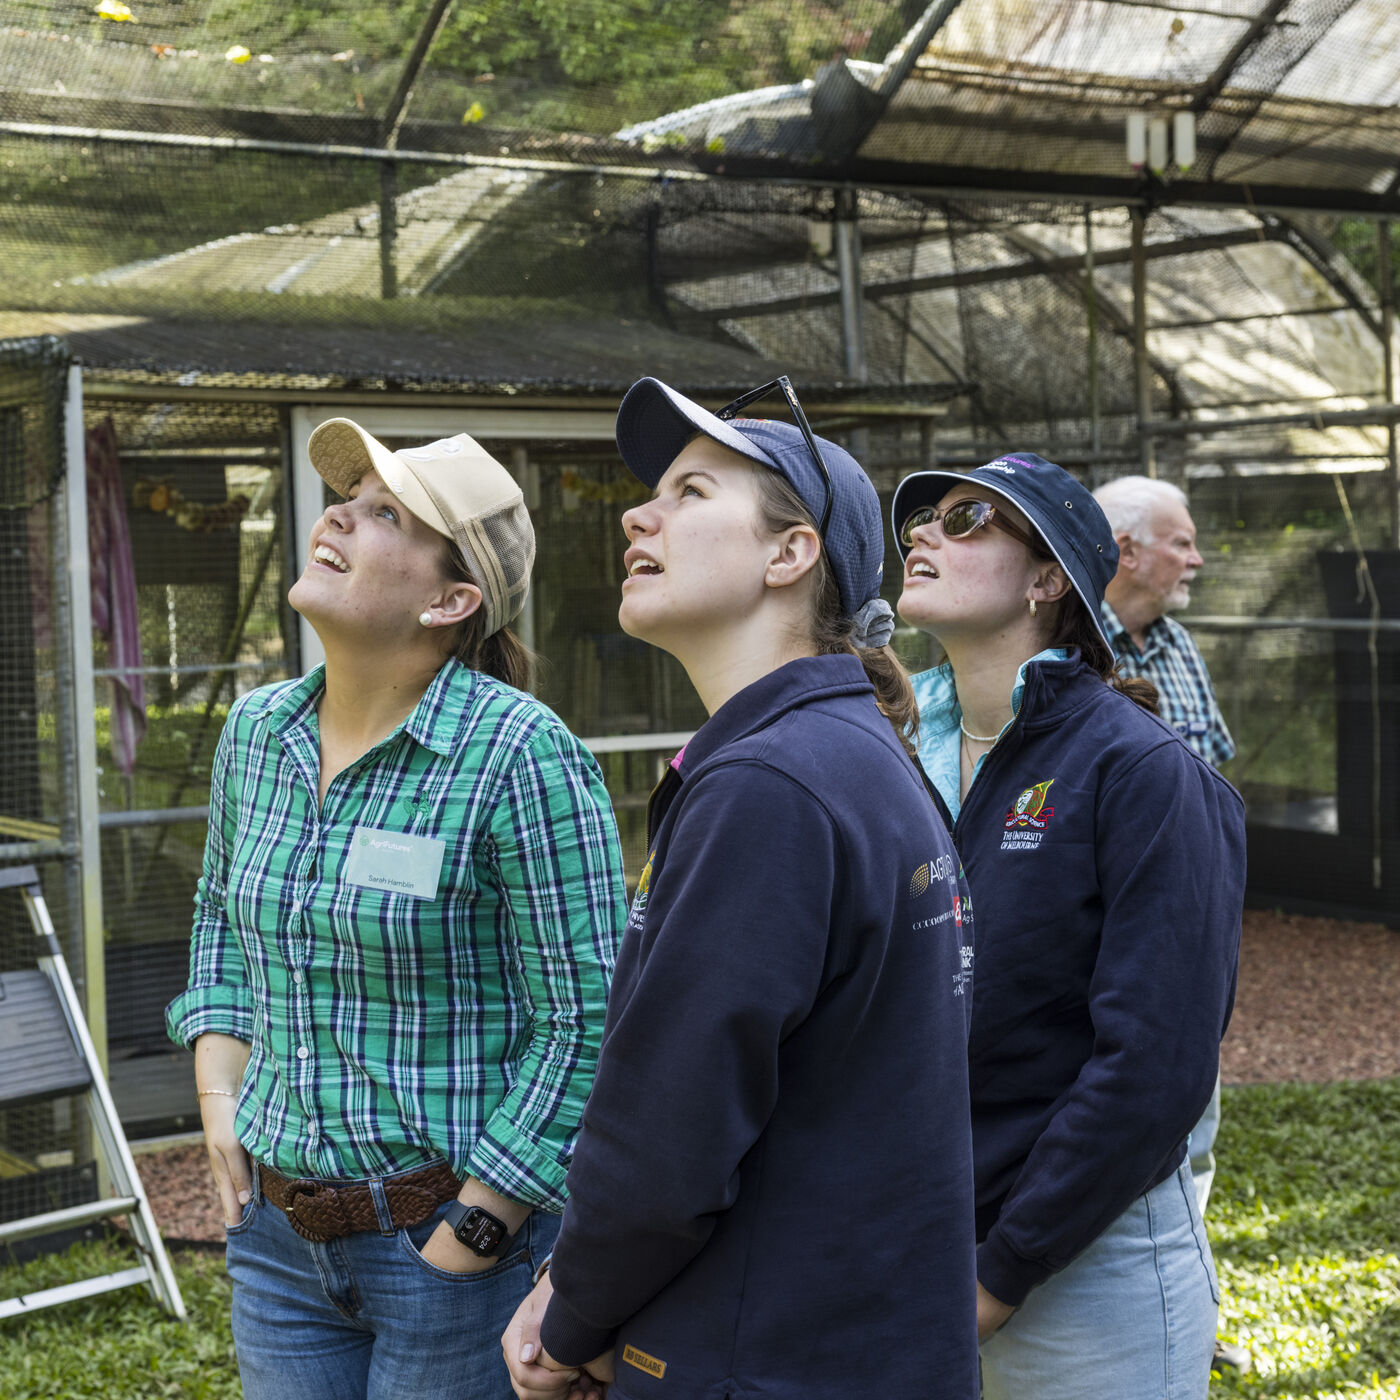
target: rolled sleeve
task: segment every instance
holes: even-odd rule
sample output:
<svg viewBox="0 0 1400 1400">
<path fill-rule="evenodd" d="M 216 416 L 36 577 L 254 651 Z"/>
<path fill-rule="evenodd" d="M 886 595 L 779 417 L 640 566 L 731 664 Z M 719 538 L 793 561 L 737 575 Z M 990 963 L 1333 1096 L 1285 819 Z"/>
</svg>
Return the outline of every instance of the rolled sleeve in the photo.
<svg viewBox="0 0 1400 1400">
<path fill-rule="evenodd" d="M 226 913 L 227 883 L 237 828 L 237 807 L 233 792 L 237 724 L 232 714 L 217 747 L 211 780 L 209 823 L 201 875 L 195 895 L 196 913 L 191 941 L 188 988 L 170 1003 L 166 1011 L 167 1031 L 172 1041 L 187 1047 L 202 1033 L 218 1032 L 251 1042 L 253 1038 L 253 1003 L 247 985 L 243 952 Z"/>
<path fill-rule="evenodd" d="M 571 735 L 551 725 L 541 730 L 516 760 L 490 826 L 495 868 L 512 925 L 517 978 L 531 1027 L 512 1087 L 488 1120 L 468 1157 L 470 1171 L 502 1195 L 557 1211 L 565 1201 L 564 1181 L 596 1068 L 617 945 L 626 916 L 626 898 L 616 826 L 598 766 Z"/>
</svg>

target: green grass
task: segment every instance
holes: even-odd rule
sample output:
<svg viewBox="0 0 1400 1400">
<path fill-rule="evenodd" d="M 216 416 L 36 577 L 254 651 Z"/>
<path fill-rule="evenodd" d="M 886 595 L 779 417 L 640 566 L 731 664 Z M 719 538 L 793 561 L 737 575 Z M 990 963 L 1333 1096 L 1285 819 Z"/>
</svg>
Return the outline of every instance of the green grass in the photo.
<svg viewBox="0 0 1400 1400">
<path fill-rule="evenodd" d="M 1400 1396 L 1400 1079 L 1336 1085 L 1274 1085 L 1226 1089 L 1217 1152 L 1219 1165 L 1207 1217 L 1222 1288 L 1220 1335 L 1248 1346 L 1256 1362 L 1252 1375 L 1220 1378 L 1212 1386 L 1212 1399 L 1289 1400 Z"/>
<path fill-rule="evenodd" d="M 190 1318 L 184 1325 L 169 1318 L 142 1288 L 129 1288 L 0 1323 L 0 1392 L 6 1400 L 76 1400 L 238 1400 L 241 1394 L 229 1323 L 230 1285 L 220 1255 L 184 1252 L 174 1255 L 175 1269 Z M 63 1255 L 38 1259 L 19 1267 L 0 1268 L 0 1296 L 8 1297 L 131 1265 L 135 1252 L 119 1244 L 104 1241 L 77 1245 Z"/>
<path fill-rule="evenodd" d="M 1250 1376 L 1216 1378 L 1210 1400 L 1372 1400 L 1400 1396 L 1400 1079 L 1355 1084 L 1250 1086 L 1225 1090 L 1218 1169 L 1208 1217 L 1222 1288 L 1220 1335 L 1250 1347 L 1256 1368 Z M 171 1321 L 139 1290 L 128 1290 L 0 1324 L 0 1391 L 6 1400 L 134 1400 L 166 1396 L 217 1400 L 240 1395 L 227 1317 L 231 1291 L 219 1256 L 181 1253 L 174 1260 L 191 1319 L 185 1327 Z M 67 1254 L 0 1270 L 0 1298 L 130 1263 L 117 1245 L 99 1243 L 77 1246 Z"/>
</svg>

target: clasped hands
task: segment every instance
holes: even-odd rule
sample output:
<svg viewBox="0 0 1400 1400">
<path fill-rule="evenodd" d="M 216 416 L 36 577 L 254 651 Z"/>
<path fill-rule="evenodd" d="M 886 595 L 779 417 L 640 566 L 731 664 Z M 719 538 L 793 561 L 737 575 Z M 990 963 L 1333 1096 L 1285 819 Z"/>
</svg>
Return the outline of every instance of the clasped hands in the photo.
<svg viewBox="0 0 1400 1400">
<path fill-rule="evenodd" d="M 502 1337 L 502 1350 L 516 1396 L 521 1400 L 604 1400 L 608 1385 L 615 1377 L 613 1351 L 609 1351 L 580 1367 L 567 1367 L 556 1361 L 544 1348 L 540 1338 L 541 1323 L 552 1294 L 552 1284 L 547 1274 L 520 1305 Z"/>
<path fill-rule="evenodd" d="M 615 1378 L 614 1353 L 610 1351 L 580 1367 L 566 1367 L 554 1359 L 544 1348 L 540 1338 L 541 1323 L 552 1294 L 552 1284 L 547 1273 L 530 1295 L 522 1302 L 502 1337 L 502 1350 L 518 1400 L 605 1400 L 608 1384 Z M 998 1330 L 1016 1309 L 992 1296 L 979 1282 L 977 1289 L 977 1314 L 979 1342 Z"/>
</svg>

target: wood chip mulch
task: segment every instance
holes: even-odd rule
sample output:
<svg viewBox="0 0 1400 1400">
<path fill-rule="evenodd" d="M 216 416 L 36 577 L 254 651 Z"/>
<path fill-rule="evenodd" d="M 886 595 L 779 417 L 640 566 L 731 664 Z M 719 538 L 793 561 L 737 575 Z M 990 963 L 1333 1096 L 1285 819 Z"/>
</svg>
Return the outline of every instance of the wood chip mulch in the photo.
<svg viewBox="0 0 1400 1400">
<path fill-rule="evenodd" d="M 1232 1020 L 1222 1047 L 1222 1079 L 1227 1084 L 1291 1081 L 1320 1082 L 1400 1076 L 1400 930 L 1378 925 L 1247 909 L 1244 919 L 1237 997 Z"/>
<path fill-rule="evenodd" d="M 1315 1082 L 1400 1076 L 1400 928 L 1249 910 L 1244 919 L 1239 984 L 1232 1022 L 1222 1047 L 1222 1076 L 1227 1085 L 1295 1080 Z M 159 1224 L 168 1241 L 222 1244 L 223 1230 L 202 1141 L 138 1154 L 138 1165 Z"/>
</svg>

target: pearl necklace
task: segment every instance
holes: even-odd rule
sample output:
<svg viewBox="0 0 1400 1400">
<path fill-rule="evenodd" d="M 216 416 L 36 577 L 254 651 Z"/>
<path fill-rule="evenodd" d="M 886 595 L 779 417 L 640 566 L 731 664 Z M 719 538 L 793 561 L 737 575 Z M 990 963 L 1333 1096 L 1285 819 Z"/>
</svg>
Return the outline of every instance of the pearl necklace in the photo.
<svg viewBox="0 0 1400 1400">
<path fill-rule="evenodd" d="M 1001 734 L 990 736 L 985 736 L 974 734 L 968 729 L 960 716 L 959 722 L 959 726 L 963 734 L 966 738 L 979 743 L 994 744 L 999 740 Z"/>
</svg>

